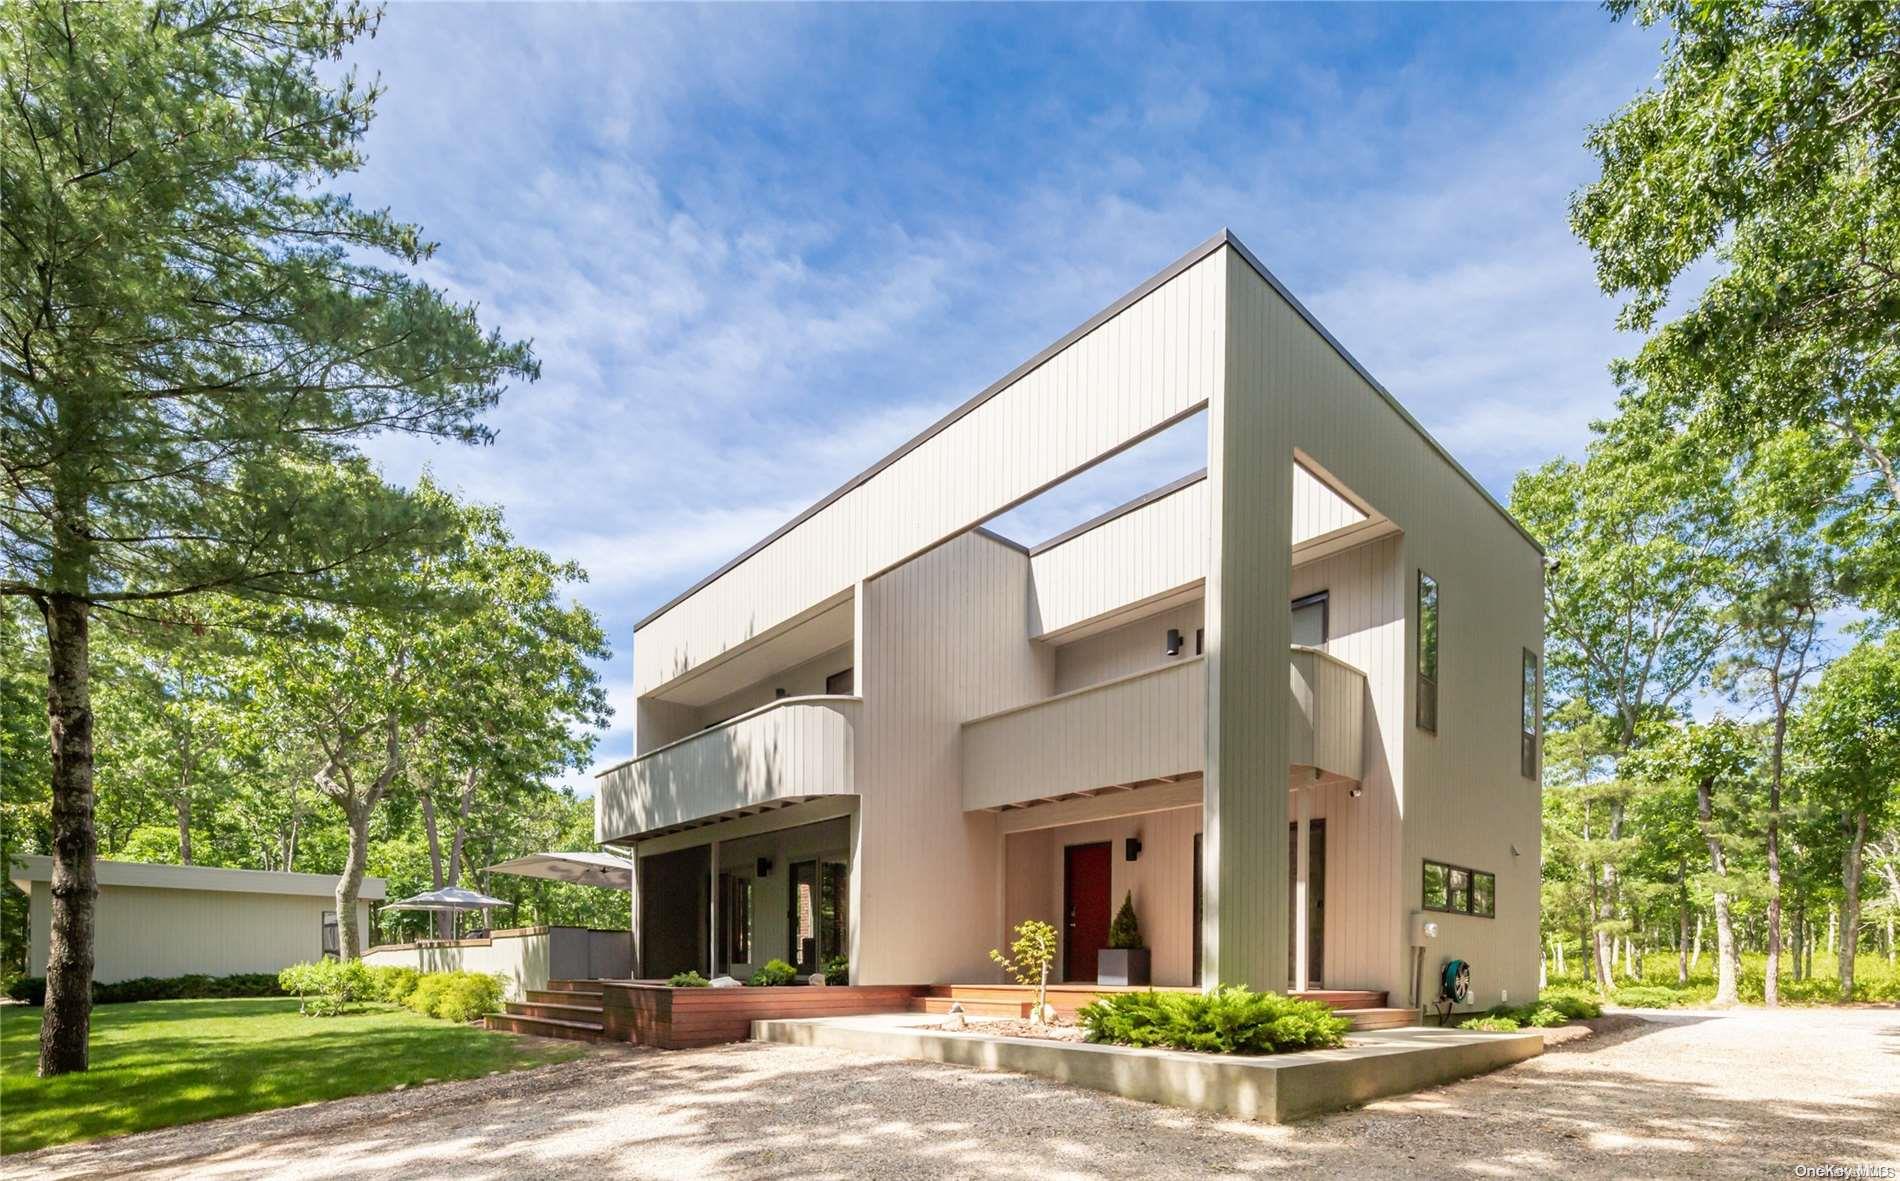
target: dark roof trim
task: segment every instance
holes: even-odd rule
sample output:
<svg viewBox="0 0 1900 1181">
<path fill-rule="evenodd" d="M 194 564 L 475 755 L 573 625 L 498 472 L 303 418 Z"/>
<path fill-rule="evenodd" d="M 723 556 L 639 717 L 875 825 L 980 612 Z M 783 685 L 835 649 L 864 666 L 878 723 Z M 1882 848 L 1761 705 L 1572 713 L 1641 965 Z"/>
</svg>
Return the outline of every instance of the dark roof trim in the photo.
<svg viewBox="0 0 1900 1181">
<path fill-rule="evenodd" d="M 1147 492 L 1028 549 L 1030 556 L 1038 555 L 1156 501 L 1163 499 L 1207 478 L 1207 469 L 1204 468 Z"/>
<path fill-rule="evenodd" d="M 748 549 L 636 623 L 636 632 L 719 578 L 843 496 L 870 480 L 876 475 L 1041 366 L 1097 328 L 1230 241 L 1232 235 L 1222 230 L 1105 308 L 1024 363 L 959 406 L 907 442 Z"/>
<path fill-rule="evenodd" d="M 995 542 L 1028 555 L 1034 553 L 1032 549 L 1015 540 L 1001 534 L 985 526 L 978 526 L 972 531 Z"/>
<path fill-rule="evenodd" d="M 1401 406 L 1395 397 L 1362 366 L 1289 290 L 1228 230 L 1224 228 L 937 421 L 923 431 L 752 546 L 641 619 L 634 627 L 638 631 L 914 450 L 1134 304 L 1222 247 L 1232 247 L 1393 409 L 1542 555 L 1544 548 L 1512 517 L 1510 513 Z"/>
</svg>

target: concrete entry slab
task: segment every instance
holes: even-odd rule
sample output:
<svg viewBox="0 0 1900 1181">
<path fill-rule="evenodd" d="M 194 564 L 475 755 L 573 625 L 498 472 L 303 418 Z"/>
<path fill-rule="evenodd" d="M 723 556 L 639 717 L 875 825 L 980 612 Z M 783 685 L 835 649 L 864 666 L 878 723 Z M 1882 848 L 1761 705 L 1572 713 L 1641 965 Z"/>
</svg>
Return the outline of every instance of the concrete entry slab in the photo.
<svg viewBox="0 0 1900 1181">
<path fill-rule="evenodd" d="M 963 1034 L 923 1028 L 941 1021 L 940 1015 L 883 1014 L 870 1016 L 755 1021 L 751 1031 L 755 1040 L 832 1048 L 1030 1074 L 1130 1098 L 1274 1123 L 1283 1123 L 1501 1068 L 1543 1053 L 1542 1032 L 1496 1033 L 1421 1027 L 1357 1032 L 1345 1048 L 1261 1056 L 1220 1055 L 984 1035 L 978 1020 Z"/>
</svg>

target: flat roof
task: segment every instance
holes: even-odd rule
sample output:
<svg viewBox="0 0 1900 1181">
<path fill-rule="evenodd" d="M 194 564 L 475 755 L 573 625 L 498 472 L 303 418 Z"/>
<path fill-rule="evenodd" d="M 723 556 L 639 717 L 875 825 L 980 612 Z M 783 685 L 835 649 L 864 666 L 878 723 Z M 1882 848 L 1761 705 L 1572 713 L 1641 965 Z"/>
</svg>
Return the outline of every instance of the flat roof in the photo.
<svg viewBox="0 0 1900 1181">
<path fill-rule="evenodd" d="M 96 875 L 99 886 L 151 888 L 303 896 L 334 896 L 340 876 L 119 861 L 100 859 L 96 863 Z M 14 855 L 7 867 L 7 877 L 24 891 L 31 882 L 52 880 L 52 859 L 45 855 Z M 365 901 L 384 900 L 387 895 L 385 878 L 364 876 L 358 894 Z"/>
<path fill-rule="evenodd" d="M 1267 282 L 1374 391 L 1447 463 L 1542 556 L 1544 548 L 1480 482 L 1440 444 L 1231 231 L 1225 228 L 1176 260 L 949 413 L 747 549 L 638 621 L 633 629 L 637 632 L 710 584 L 973 411 L 1136 302 L 1222 247 L 1229 247 Z"/>
</svg>

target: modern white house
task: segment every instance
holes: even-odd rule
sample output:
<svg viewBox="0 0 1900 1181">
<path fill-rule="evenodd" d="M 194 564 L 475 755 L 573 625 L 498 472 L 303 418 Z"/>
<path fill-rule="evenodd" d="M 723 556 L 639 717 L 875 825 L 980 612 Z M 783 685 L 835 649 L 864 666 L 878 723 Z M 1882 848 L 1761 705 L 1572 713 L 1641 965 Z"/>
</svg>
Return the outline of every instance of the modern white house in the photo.
<svg viewBox="0 0 1900 1181">
<path fill-rule="evenodd" d="M 843 955 L 856 985 L 996 981 L 989 954 L 1023 918 L 1046 919 L 1061 932 L 1060 979 L 1093 982 L 1113 910 L 1131 894 L 1160 985 L 1385 991 L 1400 1005 L 1422 968 L 1427 1002 L 1446 959 L 1469 961 L 1477 1006 L 1537 990 L 1543 554 L 1532 538 L 1230 233 L 1217 234 L 639 623 L 635 631 L 636 757 L 600 775 L 595 835 L 635 855 L 635 974 L 652 979 L 683 969 L 742 975 L 775 956 L 811 971 Z M 987 522 L 1102 461 L 1204 411 L 1206 467 L 1059 535 L 1025 546 L 984 528 Z M 1435 919 L 1435 937 L 1416 937 L 1418 914 Z"/>
<path fill-rule="evenodd" d="M 104 984 L 143 977 L 167 978 L 190 974 L 219 975 L 276 972 L 289 965 L 339 952 L 335 876 L 98 860 L 96 867 L 98 890 L 95 913 L 95 980 Z M 7 871 L 14 884 L 29 896 L 30 932 L 27 973 L 43 977 L 49 955 L 51 858 L 33 855 L 13 857 Z M 360 887 L 358 930 L 369 930 L 368 903 L 386 898 L 385 879 L 365 876 Z"/>
</svg>

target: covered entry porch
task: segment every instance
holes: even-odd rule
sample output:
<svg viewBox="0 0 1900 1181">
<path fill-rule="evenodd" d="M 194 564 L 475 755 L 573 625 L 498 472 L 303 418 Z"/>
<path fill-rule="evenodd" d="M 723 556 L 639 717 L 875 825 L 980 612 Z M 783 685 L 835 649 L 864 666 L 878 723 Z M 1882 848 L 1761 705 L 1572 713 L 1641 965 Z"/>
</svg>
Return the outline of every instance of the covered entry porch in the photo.
<svg viewBox="0 0 1900 1181">
<path fill-rule="evenodd" d="M 833 797 L 712 821 L 689 830 L 643 841 L 635 847 L 636 883 L 632 912 L 636 978 L 659 981 L 690 969 L 710 978 L 727 974 L 743 981 L 773 958 L 791 963 L 803 977 L 821 971 L 837 958 L 851 959 L 855 935 L 853 885 L 856 797 Z"/>
</svg>

